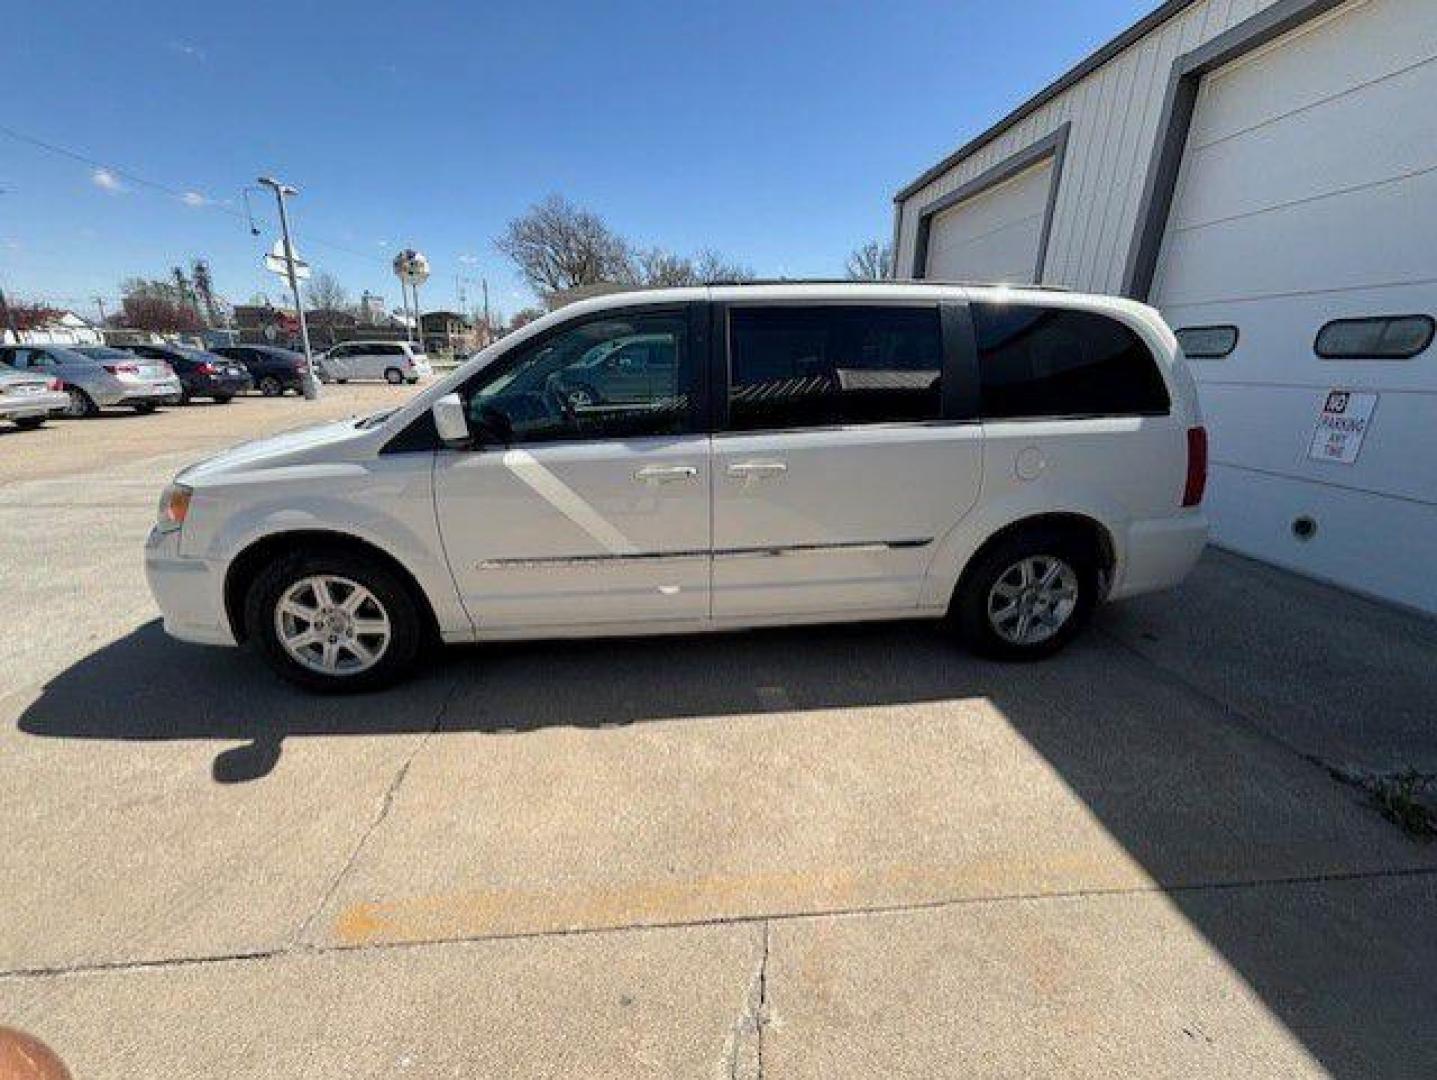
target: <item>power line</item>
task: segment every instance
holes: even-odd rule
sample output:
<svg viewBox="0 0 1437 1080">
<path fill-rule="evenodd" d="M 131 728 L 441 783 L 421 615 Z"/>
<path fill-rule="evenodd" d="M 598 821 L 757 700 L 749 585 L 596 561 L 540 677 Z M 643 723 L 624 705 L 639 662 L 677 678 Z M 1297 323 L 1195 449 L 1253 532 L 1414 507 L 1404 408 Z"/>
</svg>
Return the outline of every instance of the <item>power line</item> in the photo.
<svg viewBox="0 0 1437 1080">
<path fill-rule="evenodd" d="M 0 124 L 0 133 L 14 140 L 106 172 L 137 187 L 156 191 L 196 209 L 211 209 L 248 223 L 248 215 L 238 209 L 202 196 L 203 202 L 192 201 L 199 192 L 182 190 L 99 160 L 77 151 Z M 307 232 L 307 242 L 362 259 L 375 261 L 387 267 L 387 258 L 358 250 Z M 259 219 L 272 229 L 274 224 L 261 215 Z"/>
</svg>

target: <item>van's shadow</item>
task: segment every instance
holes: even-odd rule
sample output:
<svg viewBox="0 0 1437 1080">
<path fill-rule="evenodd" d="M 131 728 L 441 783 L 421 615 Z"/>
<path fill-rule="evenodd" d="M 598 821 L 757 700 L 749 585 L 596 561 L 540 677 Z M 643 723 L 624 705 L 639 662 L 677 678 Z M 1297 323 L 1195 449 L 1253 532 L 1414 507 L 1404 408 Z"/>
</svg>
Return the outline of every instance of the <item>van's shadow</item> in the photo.
<svg viewBox="0 0 1437 1080">
<path fill-rule="evenodd" d="M 510 645 L 448 651 L 417 682 L 371 697 L 320 698 L 289 689 L 246 653 L 178 646 L 154 622 L 85 658 L 52 680 L 19 720 L 21 730 L 40 737 L 109 740 L 244 740 L 215 758 L 216 781 L 254 780 L 272 769 L 287 737 L 442 731 L 520 733 L 558 724 L 590 728 L 677 717 L 710 722 L 726 716 L 987 698 L 1058 775 L 1329 1074 L 1347 1077 L 1436 1076 L 1437 936 L 1429 932 L 1437 898 L 1433 876 L 1340 879 L 1403 860 L 1404 842 L 1314 767 L 1237 726 L 1222 710 L 1098 632 L 1048 664 L 1012 667 L 973 660 L 925 624 L 885 624 L 685 638 Z M 1191 1058 L 1195 1075 L 1214 1062 L 1236 1065 L 1219 1056 Z M 1153 1039 L 1184 1037 L 1155 1029 Z"/>
</svg>

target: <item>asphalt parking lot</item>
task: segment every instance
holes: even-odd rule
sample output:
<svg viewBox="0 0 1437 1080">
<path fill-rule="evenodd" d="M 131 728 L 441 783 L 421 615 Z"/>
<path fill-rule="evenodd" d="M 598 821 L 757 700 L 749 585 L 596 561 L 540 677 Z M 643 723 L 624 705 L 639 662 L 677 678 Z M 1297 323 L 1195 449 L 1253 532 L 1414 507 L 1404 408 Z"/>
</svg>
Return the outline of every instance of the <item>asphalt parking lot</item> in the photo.
<svg viewBox="0 0 1437 1080">
<path fill-rule="evenodd" d="M 6 632 L 0 680 L 0 1020 L 45 1038 L 80 1077 L 587 1076 L 639 1077 L 1430 1076 L 1437 1072 L 1437 845 L 1407 837 L 1337 772 L 1437 769 L 1437 624 L 1215 552 L 1180 592 L 1114 606 L 1068 654 L 1033 668 L 978 662 L 926 625 L 886 625 L 599 643 L 543 643 L 449 650 L 415 684 L 357 700 L 310 698 L 280 684 L 250 655 L 174 644 L 163 636 L 142 578 L 141 546 L 160 486 L 184 463 L 244 438 L 387 403 L 410 390 L 343 386 L 316 403 L 252 399 L 0 433 L 0 612 Z"/>
</svg>

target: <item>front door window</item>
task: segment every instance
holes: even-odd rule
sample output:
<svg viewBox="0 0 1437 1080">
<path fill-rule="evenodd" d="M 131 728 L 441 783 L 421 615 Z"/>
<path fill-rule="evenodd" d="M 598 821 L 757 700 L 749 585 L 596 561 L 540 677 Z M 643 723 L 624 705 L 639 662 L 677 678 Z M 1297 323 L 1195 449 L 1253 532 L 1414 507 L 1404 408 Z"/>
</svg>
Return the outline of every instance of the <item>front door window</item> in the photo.
<svg viewBox="0 0 1437 1080">
<path fill-rule="evenodd" d="M 693 418 L 695 365 L 687 339 L 687 320 L 681 313 L 628 316 L 607 316 L 554 334 L 501 363 L 498 373 L 483 373 L 466 401 L 470 422 L 480 440 L 506 444 L 679 435 L 694 430 Z"/>
</svg>

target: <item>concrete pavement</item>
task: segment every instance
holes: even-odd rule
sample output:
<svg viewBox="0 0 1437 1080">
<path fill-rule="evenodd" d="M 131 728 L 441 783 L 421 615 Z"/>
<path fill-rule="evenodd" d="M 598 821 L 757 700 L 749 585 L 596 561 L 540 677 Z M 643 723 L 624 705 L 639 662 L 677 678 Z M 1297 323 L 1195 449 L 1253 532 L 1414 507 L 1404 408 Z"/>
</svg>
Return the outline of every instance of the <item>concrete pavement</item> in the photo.
<svg viewBox="0 0 1437 1080">
<path fill-rule="evenodd" d="M 925 625 L 831 628 L 668 640 L 513 645 L 448 652 L 415 684 L 364 699 L 316 700 L 283 687 L 247 654 L 179 646 L 160 633 L 138 567 L 157 489 L 182 461 L 244 436 L 392 399 L 398 390 L 346 387 L 318 403 L 241 401 L 223 410 L 170 410 L 136 448 L 131 417 L 55 426 L 77 443 L 65 469 L 0 465 L 0 523 L 26 558 L 0 563 L 0 615 L 8 628 L 0 679 L 0 1019 L 44 1037 L 80 1076 L 716 1076 L 1431 1075 L 1437 1064 L 1430 1014 L 1437 1001 L 1437 848 L 1406 838 L 1311 758 L 1425 762 L 1434 689 L 1432 625 L 1222 554 L 1208 557 L 1187 589 L 1113 608 L 1073 651 L 1036 668 L 977 662 Z M 1353 670 L 1379 689 L 1346 692 Z"/>
</svg>

